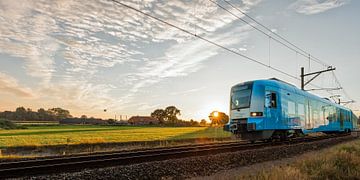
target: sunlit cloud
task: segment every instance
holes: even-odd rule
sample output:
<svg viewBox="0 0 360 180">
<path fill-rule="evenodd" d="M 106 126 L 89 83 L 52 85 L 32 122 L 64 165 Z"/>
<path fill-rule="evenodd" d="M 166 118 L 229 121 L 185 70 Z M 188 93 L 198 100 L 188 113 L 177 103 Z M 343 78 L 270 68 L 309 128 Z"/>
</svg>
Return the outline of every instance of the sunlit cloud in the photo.
<svg viewBox="0 0 360 180">
<path fill-rule="evenodd" d="M 137 92 L 142 88 L 152 85 L 161 81 L 165 79 L 183 76 L 186 76 L 197 71 L 203 67 L 203 63 L 216 55 L 221 52 L 221 48 L 208 43 L 202 40 L 198 39 L 193 39 L 188 41 L 174 45 L 165 51 L 165 55 L 159 58 L 152 61 L 147 62 L 144 67 L 140 68 L 140 72 L 132 75 L 134 79 L 134 84 L 130 90 L 130 96 L 134 95 Z M 235 28 L 228 32 L 221 35 L 215 36 L 209 36 L 208 38 L 224 46 L 231 46 L 240 43 L 246 39 L 251 28 L 249 25 L 244 25 L 239 27 Z M 235 39 L 234 34 L 237 34 Z"/>
<path fill-rule="evenodd" d="M 170 93 L 170 95 L 178 96 L 179 95 L 186 95 L 198 92 L 206 88 L 207 87 L 198 87 L 200 88 L 195 88 L 183 91 L 173 92 Z"/>
<path fill-rule="evenodd" d="M 304 14 L 309 15 L 315 14 L 323 12 L 336 8 L 340 7 L 348 3 L 351 0 L 326 0 L 322 1 L 316 0 L 298 0 L 289 7 L 292 8 L 296 10 L 296 12 Z"/>
<path fill-rule="evenodd" d="M 8 91 L 12 88 L 21 90 L 15 91 L 22 97 L 29 96 L 33 93 L 40 95 L 39 102 L 49 98 L 48 103 L 60 103 L 70 107 L 81 109 L 99 109 L 107 107 L 119 110 L 130 106 L 135 103 L 136 95 L 143 89 L 154 85 L 167 79 L 187 76 L 205 67 L 204 63 L 221 52 L 221 49 L 143 15 L 106 0 L 94 1 L 77 1 L 65 0 L 49 1 L 43 0 L 25 1 L 21 3 L 10 0 L 1 0 L 0 5 L 0 54 L 21 58 L 24 70 L 28 76 L 40 80 L 32 82 L 33 92 L 19 86 L 11 87 L 7 84 L 2 91 Z M 125 3 L 197 34 L 208 38 L 225 46 L 232 46 L 243 41 L 247 37 L 250 27 L 243 25 L 234 27 L 235 18 L 207 0 L 193 1 L 179 1 L 175 0 L 162 2 L 153 0 L 139 1 L 123 1 Z M 261 1 L 242 0 L 232 3 L 247 12 Z M 158 54 L 151 58 L 146 54 L 147 44 L 155 43 L 159 45 Z M 149 104 L 144 104 L 138 107 L 145 110 L 156 106 Z M 133 68 L 131 73 L 115 70 Z M 104 75 L 107 71 L 114 71 L 109 78 Z M 243 15 L 239 12 L 234 11 L 239 16 Z M 111 78 L 111 82 L 103 80 Z M 119 95 L 114 96 L 114 90 Z M 16 83 L 16 78 L 11 80 Z"/>
<path fill-rule="evenodd" d="M 1 73 L 0 71 L 0 92 L 6 92 L 4 93 L 12 94 L 18 96 L 27 98 L 34 97 L 34 95 L 31 89 L 26 87 L 21 86 L 16 79 L 4 73 Z"/>
</svg>

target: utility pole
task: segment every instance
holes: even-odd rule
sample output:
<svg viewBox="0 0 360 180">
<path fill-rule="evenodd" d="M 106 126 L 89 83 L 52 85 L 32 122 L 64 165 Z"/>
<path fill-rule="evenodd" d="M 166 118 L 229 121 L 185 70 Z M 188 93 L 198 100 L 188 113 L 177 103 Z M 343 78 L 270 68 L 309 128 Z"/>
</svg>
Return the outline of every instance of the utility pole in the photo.
<svg viewBox="0 0 360 180">
<path fill-rule="evenodd" d="M 315 79 L 317 77 L 322 73 L 325 72 L 333 71 L 337 68 L 335 68 L 331 66 L 330 66 L 325 70 L 319 71 L 305 74 L 304 69 L 304 67 L 301 67 L 301 76 L 300 74 L 301 80 L 301 89 L 304 90 L 305 90 L 305 86 Z M 316 75 L 311 78 L 311 79 L 306 82 L 304 78 L 307 76 L 313 76 L 311 75 Z"/>
<path fill-rule="evenodd" d="M 301 89 L 304 90 L 304 85 L 305 87 L 304 82 L 304 67 L 301 67 Z"/>
<path fill-rule="evenodd" d="M 345 107 L 347 104 L 354 103 L 356 102 L 353 100 L 349 101 L 345 101 L 343 102 L 342 100 L 341 102 L 339 98 L 339 104 L 343 104 Z"/>
</svg>

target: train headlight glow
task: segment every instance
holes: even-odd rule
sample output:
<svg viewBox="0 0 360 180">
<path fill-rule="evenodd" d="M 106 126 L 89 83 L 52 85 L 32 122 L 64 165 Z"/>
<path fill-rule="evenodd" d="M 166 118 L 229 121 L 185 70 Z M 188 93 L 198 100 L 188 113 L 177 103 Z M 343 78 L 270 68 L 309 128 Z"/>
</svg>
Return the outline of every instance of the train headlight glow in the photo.
<svg viewBox="0 0 360 180">
<path fill-rule="evenodd" d="M 252 117 L 256 117 L 263 116 L 263 113 L 261 112 L 251 112 L 250 115 Z"/>
</svg>

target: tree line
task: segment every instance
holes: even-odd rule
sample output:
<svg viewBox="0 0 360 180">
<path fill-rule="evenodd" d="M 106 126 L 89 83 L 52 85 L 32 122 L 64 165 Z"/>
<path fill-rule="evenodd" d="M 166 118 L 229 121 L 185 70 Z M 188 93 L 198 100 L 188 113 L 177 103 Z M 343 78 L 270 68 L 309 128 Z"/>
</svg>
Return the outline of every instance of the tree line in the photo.
<svg viewBox="0 0 360 180">
<path fill-rule="evenodd" d="M 95 122 L 100 123 L 102 119 L 89 118 L 83 114 L 80 118 L 76 118 L 71 115 L 69 110 L 64 109 L 60 108 L 51 108 L 47 110 L 41 108 L 35 111 L 29 108 L 19 107 L 14 111 L 8 111 L 0 112 L 0 118 L 11 120 L 20 121 L 58 121 L 65 120 L 77 122 L 90 123 Z M 158 120 L 160 125 L 171 126 L 207 126 L 207 122 L 204 118 L 200 122 L 192 120 L 182 120 L 177 117 L 181 115 L 181 110 L 174 106 L 169 106 L 164 109 L 157 109 L 152 112 L 150 116 Z M 209 116 L 212 126 L 221 126 L 229 121 L 229 117 L 225 113 L 221 112 L 213 111 Z M 115 124 L 115 120 L 110 119 L 106 124 Z"/>
<path fill-rule="evenodd" d="M 180 110 L 174 106 L 169 106 L 164 109 L 157 109 L 152 112 L 150 116 L 158 120 L 159 120 L 160 124 L 174 124 L 179 120 L 177 116 L 180 115 L 181 115 Z"/>
<path fill-rule="evenodd" d="M 195 121 L 192 119 L 189 121 L 179 119 L 177 116 L 181 115 L 181 110 L 174 106 L 169 106 L 164 109 L 157 109 L 153 111 L 150 115 L 152 117 L 158 120 L 160 125 L 169 126 L 200 126 L 200 123 L 197 121 Z M 206 125 L 206 121 L 204 119 L 205 123 Z"/>
<path fill-rule="evenodd" d="M 169 106 L 164 109 L 158 109 L 154 110 L 151 114 L 151 117 L 158 119 L 160 124 L 164 125 L 175 126 L 206 126 L 208 122 L 204 119 L 203 119 L 199 122 L 192 119 L 190 121 L 180 120 L 177 116 L 181 115 L 181 110 L 174 106 Z M 228 123 L 229 119 L 229 116 L 222 112 L 212 111 L 209 116 L 211 122 L 210 125 L 213 126 L 222 126 L 227 123 Z"/>
<path fill-rule="evenodd" d="M 57 121 L 68 118 L 71 118 L 72 116 L 69 111 L 61 108 L 53 108 L 46 110 L 44 108 L 40 108 L 36 112 L 29 108 L 19 107 L 14 111 L 8 111 L 0 112 L 0 118 L 9 119 L 7 120 L 27 121 Z"/>
</svg>

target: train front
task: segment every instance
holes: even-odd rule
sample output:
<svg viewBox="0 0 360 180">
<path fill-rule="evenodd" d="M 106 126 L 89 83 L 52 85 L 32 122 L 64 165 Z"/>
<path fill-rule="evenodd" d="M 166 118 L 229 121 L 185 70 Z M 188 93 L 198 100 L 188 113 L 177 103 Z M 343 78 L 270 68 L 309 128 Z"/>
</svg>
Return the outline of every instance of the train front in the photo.
<svg viewBox="0 0 360 180">
<path fill-rule="evenodd" d="M 265 93 L 264 86 L 257 84 L 255 80 L 251 82 L 247 82 L 236 85 L 231 88 L 230 109 L 230 119 L 229 123 L 224 126 L 224 131 L 229 131 L 238 136 L 242 139 L 247 140 L 253 141 L 262 139 L 266 139 L 270 138 L 273 132 L 264 129 L 264 115 Z"/>
</svg>

